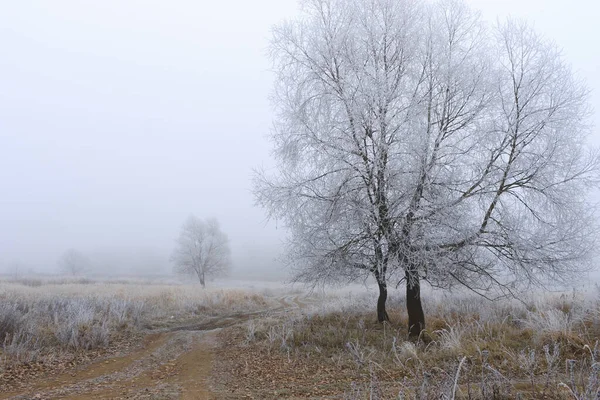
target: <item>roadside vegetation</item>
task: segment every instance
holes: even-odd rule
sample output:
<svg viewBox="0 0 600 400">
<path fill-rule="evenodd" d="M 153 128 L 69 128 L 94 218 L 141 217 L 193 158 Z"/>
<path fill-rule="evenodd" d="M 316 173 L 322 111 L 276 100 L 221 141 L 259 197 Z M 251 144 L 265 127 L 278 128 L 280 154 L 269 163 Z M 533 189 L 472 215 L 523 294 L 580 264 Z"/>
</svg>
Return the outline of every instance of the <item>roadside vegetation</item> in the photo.
<svg viewBox="0 0 600 400">
<path fill-rule="evenodd" d="M 0 385 L 15 379 L 25 379 L 49 371 L 60 372 L 97 358 L 127 352 L 141 343 L 140 339 L 147 333 L 190 321 L 198 322 L 216 316 L 224 316 L 238 312 L 249 312 L 274 307 L 279 304 L 272 298 L 259 292 L 233 289 L 201 289 L 194 285 L 181 285 L 96 282 L 89 280 L 67 280 L 47 281 L 35 279 L 0 282 Z"/>
<path fill-rule="evenodd" d="M 0 283 L 0 382 L 3 388 L 13 388 L 60 373 L 76 370 L 80 365 L 129 353 L 142 346 L 145 335 L 208 322 L 220 321 L 211 374 L 211 389 L 217 399 L 253 398 L 268 399 L 293 398 L 380 399 L 596 399 L 600 388 L 600 290 L 543 294 L 533 293 L 521 301 L 508 299 L 491 302 L 476 296 L 427 291 L 424 297 L 425 311 L 431 316 L 427 327 L 418 338 L 408 338 L 404 298 L 392 293 L 389 310 L 390 322 L 379 324 L 372 308 L 372 293 L 343 291 L 314 292 L 310 294 L 288 289 L 201 289 L 196 285 L 120 283 L 69 280 L 51 281 L 25 279 Z M 234 327 L 221 322 L 236 314 Z"/>
<path fill-rule="evenodd" d="M 370 298 L 366 296 L 325 297 L 287 317 L 248 322 L 245 326 L 221 332 L 222 342 L 215 373 L 221 383 L 221 391 L 233 398 L 249 392 L 256 398 L 420 399 L 597 399 L 600 388 L 600 299 L 597 294 L 573 293 L 540 295 L 523 302 L 512 300 L 489 302 L 478 297 L 454 295 L 428 296 L 425 301 L 426 311 L 431 315 L 428 327 L 417 340 L 407 340 L 405 304 L 402 300 L 391 301 L 390 323 L 377 324 Z"/>
</svg>

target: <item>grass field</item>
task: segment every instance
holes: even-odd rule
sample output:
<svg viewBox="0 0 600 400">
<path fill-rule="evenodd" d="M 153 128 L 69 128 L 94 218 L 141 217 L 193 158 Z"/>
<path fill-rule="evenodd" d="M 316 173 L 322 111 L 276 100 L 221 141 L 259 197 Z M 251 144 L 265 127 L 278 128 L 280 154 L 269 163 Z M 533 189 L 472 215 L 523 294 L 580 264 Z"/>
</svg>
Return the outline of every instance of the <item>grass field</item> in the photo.
<svg viewBox="0 0 600 400">
<path fill-rule="evenodd" d="M 226 359 L 228 354 L 237 353 L 219 371 L 224 374 L 234 370 L 223 381 L 235 379 L 240 388 L 254 388 L 258 398 L 427 399 L 598 399 L 600 387 L 600 309 L 597 294 L 572 293 L 540 295 L 522 302 L 511 300 L 489 302 L 473 296 L 442 296 L 433 294 L 424 299 L 428 321 L 427 330 L 419 341 L 406 341 L 406 317 L 402 300 L 391 304 L 391 324 L 380 325 L 375 322 L 373 296 L 327 296 L 283 319 L 275 319 L 250 322 L 244 327 L 222 332 L 224 343 L 237 343 L 237 351 L 225 348 L 220 359 Z"/>
<path fill-rule="evenodd" d="M 195 285 L 175 285 L 97 282 L 89 281 L 65 281 L 43 282 L 36 279 L 10 282 L 0 282 L 0 341 L 2 345 L 0 366 L 20 362 L 28 363 L 56 358 L 57 354 L 72 354 L 106 348 L 114 342 L 129 336 L 138 334 L 153 325 L 169 321 L 212 316 L 239 311 L 250 311 L 266 308 L 273 300 L 257 291 L 253 292 L 233 289 L 202 289 Z"/>
<path fill-rule="evenodd" d="M 239 398 L 276 399 L 285 398 L 392 399 L 597 399 L 600 388 L 600 298 L 597 291 L 546 294 L 524 299 L 490 302 L 471 296 L 428 293 L 424 296 L 428 328 L 418 341 L 406 341 L 406 318 L 402 297 L 394 291 L 389 306 L 391 323 L 382 325 L 375 322 L 373 291 L 361 289 L 307 293 L 280 285 L 237 285 L 245 288 L 201 288 L 195 285 L 55 281 L 34 283 L 24 281 L 0 282 L 0 383 L 15 390 L 15 381 L 23 387 L 28 382 L 43 381 L 53 374 L 78 370 L 96 359 L 105 359 L 137 351 L 145 337 L 163 332 L 162 341 L 183 340 L 172 332 L 215 330 L 215 345 L 209 350 L 183 346 L 179 355 L 155 364 L 157 368 L 166 368 L 184 354 L 211 353 L 207 379 L 212 398 L 234 399 Z M 174 388 L 170 396 L 157 398 L 180 398 Z"/>
</svg>

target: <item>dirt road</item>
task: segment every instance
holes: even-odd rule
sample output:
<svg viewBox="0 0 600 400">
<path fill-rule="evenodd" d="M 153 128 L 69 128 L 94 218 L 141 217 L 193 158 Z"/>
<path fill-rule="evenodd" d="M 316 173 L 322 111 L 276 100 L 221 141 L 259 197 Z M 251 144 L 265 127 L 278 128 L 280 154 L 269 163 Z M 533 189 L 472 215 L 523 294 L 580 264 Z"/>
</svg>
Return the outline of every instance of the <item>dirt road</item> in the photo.
<svg viewBox="0 0 600 400">
<path fill-rule="evenodd" d="M 210 393 L 208 381 L 210 377 L 213 358 L 213 351 L 217 345 L 217 331 L 225 328 L 267 315 L 276 315 L 305 306 L 304 300 L 298 296 L 288 295 L 277 299 L 280 306 L 266 310 L 226 315 L 216 317 L 175 322 L 169 321 L 158 321 L 147 326 L 147 334 L 144 340 L 136 350 L 125 355 L 96 361 L 69 373 L 28 382 L 25 389 L 0 394 L 0 399 L 150 399 L 197 399 L 201 400 L 216 398 Z"/>
<path fill-rule="evenodd" d="M 149 333 L 139 348 L 135 351 L 123 356 L 106 359 L 92 363 L 74 372 L 31 383 L 26 390 L 0 394 L 0 399 L 195 399 L 212 399 L 207 381 L 210 376 L 212 359 L 212 350 L 216 345 L 216 332 L 220 329 L 244 322 L 268 312 L 264 311 L 256 313 L 241 313 L 200 321 L 190 321 L 186 323 L 158 329 L 156 333 Z M 280 312 L 283 308 L 268 311 Z"/>
<path fill-rule="evenodd" d="M 25 391 L 0 394 L 0 399 L 173 399 L 177 398 L 188 399 L 210 399 L 206 381 L 210 374 L 212 357 L 211 348 L 214 342 L 214 333 L 203 331 L 181 331 L 167 332 L 148 335 L 143 345 L 139 350 L 125 356 L 108 359 L 93 363 L 76 372 L 59 376 L 45 381 L 34 383 Z"/>
</svg>

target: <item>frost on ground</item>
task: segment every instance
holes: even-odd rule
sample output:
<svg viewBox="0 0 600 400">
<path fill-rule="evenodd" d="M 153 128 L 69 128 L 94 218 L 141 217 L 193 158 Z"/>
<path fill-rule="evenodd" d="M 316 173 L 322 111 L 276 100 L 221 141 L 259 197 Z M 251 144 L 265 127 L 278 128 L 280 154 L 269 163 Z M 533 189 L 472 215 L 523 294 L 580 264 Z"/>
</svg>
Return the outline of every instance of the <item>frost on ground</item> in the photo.
<svg viewBox="0 0 600 400">
<path fill-rule="evenodd" d="M 33 378 L 68 371 L 92 360 L 130 352 L 139 346 L 142 337 L 149 332 L 159 332 L 181 325 L 199 326 L 210 320 L 215 327 L 220 316 L 235 315 L 281 307 L 280 301 L 276 299 L 277 289 L 261 290 L 244 290 L 229 288 L 202 289 L 195 285 L 144 285 L 132 283 L 75 283 L 63 282 L 29 285 L 28 282 L 0 282 L 0 383 L 0 392 Z"/>
<path fill-rule="evenodd" d="M 509 300 L 490 302 L 477 297 L 462 295 L 442 296 L 431 292 L 425 297 L 428 319 L 427 329 L 417 341 L 407 341 L 405 306 L 402 300 L 392 301 L 391 324 L 378 324 L 372 309 L 373 295 L 347 294 L 314 296 L 305 306 L 285 316 L 266 318 L 220 333 L 222 346 L 219 350 L 214 378 L 221 384 L 220 389 L 235 398 L 249 391 L 257 398 L 425 399 L 597 399 L 600 394 L 600 300 L 598 295 L 574 293 L 540 295 L 523 301 Z"/>
<path fill-rule="evenodd" d="M 198 286 L 109 283 L 26 285 L 4 282 L 0 286 L 0 333 L 3 345 L 0 362 L 0 398 L 57 398 L 192 398 L 199 391 L 218 399 L 257 398 L 263 399 L 300 398 L 373 399 L 596 399 L 600 388 L 600 310 L 600 297 L 593 292 L 538 295 L 529 299 L 488 302 L 477 297 L 459 294 L 447 295 L 427 291 L 424 300 L 428 317 L 426 329 L 419 340 L 407 341 L 405 306 L 403 299 L 391 294 L 391 323 L 377 324 L 373 310 L 374 288 L 354 287 L 347 290 L 316 290 L 309 293 L 276 285 L 248 284 L 242 291 L 222 282 L 218 288 L 202 290 Z"/>
</svg>

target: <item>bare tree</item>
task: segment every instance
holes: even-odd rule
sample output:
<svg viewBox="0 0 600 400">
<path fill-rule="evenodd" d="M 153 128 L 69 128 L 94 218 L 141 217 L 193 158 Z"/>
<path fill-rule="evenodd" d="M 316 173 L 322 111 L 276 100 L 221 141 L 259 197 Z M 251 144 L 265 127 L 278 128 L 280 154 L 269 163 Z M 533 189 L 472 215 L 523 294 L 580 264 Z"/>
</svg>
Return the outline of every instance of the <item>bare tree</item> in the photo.
<svg viewBox="0 0 600 400">
<path fill-rule="evenodd" d="M 195 275 L 199 280 L 200 284 L 205 287 L 207 277 L 211 277 L 222 275 L 228 272 L 231 264 L 229 242 L 227 235 L 222 232 L 216 219 L 210 219 L 202 220 L 192 215 L 186 221 L 183 226 L 175 248 L 170 259 L 174 262 L 176 273 Z"/>
<path fill-rule="evenodd" d="M 298 281 L 340 283 L 374 277 L 379 286 L 378 321 L 389 320 L 385 307 L 388 282 L 405 283 L 410 336 L 418 336 L 425 325 L 420 292 L 421 281 L 446 289 L 459 285 L 486 296 L 511 295 L 521 286 L 562 283 L 588 268 L 596 233 L 594 210 L 587 202 L 586 192 L 598 181 L 598 156 L 586 148 L 587 89 L 575 79 L 553 44 L 540 38 L 524 24 L 511 22 L 490 29 L 461 1 L 426 2 L 417 0 L 305 0 L 301 19 L 275 27 L 271 50 L 277 76 L 274 99 L 278 115 L 273 135 L 277 172 L 257 174 L 255 188 L 258 203 L 266 208 L 272 217 L 283 220 L 291 232 L 287 250 Z"/>
<path fill-rule="evenodd" d="M 25 272 L 26 274 L 27 267 L 25 264 L 19 261 L 13 261 L 13 262 L 9 264 L 7 272 L 10 274 L 12 279 L 16 280 L 22 277 Z"/>
<path fill-rule="evenodd" d="M 85 255 L 78 251 L 74 249 L 69 249 L 58 259 L 58 264 L 60 271 L 66 274 L 74 276 L 80 275 L 88 269 L 90 264 L 89 259 Z"/>
</svg>

